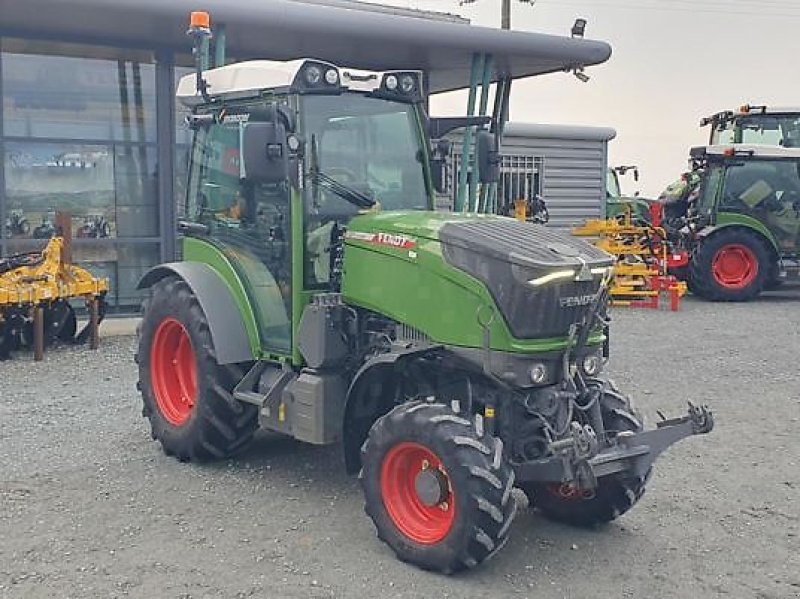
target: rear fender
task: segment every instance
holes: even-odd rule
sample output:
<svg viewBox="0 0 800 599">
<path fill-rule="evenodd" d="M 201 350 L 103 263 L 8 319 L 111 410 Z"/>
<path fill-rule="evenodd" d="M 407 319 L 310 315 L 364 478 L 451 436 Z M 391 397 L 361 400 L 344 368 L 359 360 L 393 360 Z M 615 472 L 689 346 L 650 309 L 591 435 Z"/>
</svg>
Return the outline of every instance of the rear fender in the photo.
<svg viewBox="0 0 800 599">
<path fill-rule="evenodd" d="M 719 231 L 734 228 L 746 230 L 761 239 L 776 260 L 780 254 L 776 240 L 766 227 L 754 219 L 748 219 L 753 221 L 757 226 L 750 223 L 734 222 L 714 225 L 705 227 L 696 233 L 696 241 L 701 242 L 706 240 L 711 236 Z"/>
<path fill-rule="evenodd" d="M 769 247 L 773 249 L 776 254 L 780 254 L 779 245 L 775 237 L 768 227 L 761 221 L 748 215 L 735 213 L 719 213 L 716 217 L 715 227 L 710 227 L 714 231 L 733 226 L 749 229 L 763 237 Z"/>
<path fill-rule="evenodd" d="M 240 363 L 254 360 L 256 356 L 240 311 L 235 302 L 232 292 L 226 283 L 211 267 L 203 263 L 186 261 L 160 265 L 148 271 L 138 283 L 137 289 L 146 289 L 162 279 L 172 276 L 182 279 L 191 289 L 207 318 L 218 364 Z"/>
</svg>

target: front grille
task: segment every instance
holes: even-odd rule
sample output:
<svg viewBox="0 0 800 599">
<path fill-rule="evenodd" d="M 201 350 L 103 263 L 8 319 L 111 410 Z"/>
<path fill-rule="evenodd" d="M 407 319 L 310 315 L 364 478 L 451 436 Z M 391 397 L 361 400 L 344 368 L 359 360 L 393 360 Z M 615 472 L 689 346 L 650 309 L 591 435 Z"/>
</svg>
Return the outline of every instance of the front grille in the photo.
<svg viewBox="0 0 800 599">
<path fill-rule="evenodd" d="M 600 275 L 589 281 L 558 280 L 535 287 L 528 282 L 552 271 L 568 268 L 577 269 L 585 264 L 589 268 L 611 265 L 611 257 L 585 242 L 537 225 L 508 220 L 489 220 L 460 224 L 447 224 L 440 232 L 444 256 L 448 263 L 470 274 L 485 283 L 514 336 L 520 339 L 560 337 L 567 335 L 572 324 L 581 321 L 591 308 L 590 301 L 600 288 Z"/>
</svg>

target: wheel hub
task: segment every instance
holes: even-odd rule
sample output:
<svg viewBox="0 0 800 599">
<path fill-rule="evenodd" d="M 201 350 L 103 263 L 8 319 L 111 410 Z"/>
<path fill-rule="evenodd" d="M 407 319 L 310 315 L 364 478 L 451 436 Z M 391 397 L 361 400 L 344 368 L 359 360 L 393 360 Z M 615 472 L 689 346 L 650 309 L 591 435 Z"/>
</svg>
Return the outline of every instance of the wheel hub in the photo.
<svg viewBox="0 0 800 599">
<path fill-rule="evenodd" d="M 419 471 L 415 479 L 415 490 L 417 495 L 422 503 L 427 506 L 431 507 L 444 503 L 448 496 L 448 484 L 447 477 L 438 469 L 427 467 Z"/>
</svg>

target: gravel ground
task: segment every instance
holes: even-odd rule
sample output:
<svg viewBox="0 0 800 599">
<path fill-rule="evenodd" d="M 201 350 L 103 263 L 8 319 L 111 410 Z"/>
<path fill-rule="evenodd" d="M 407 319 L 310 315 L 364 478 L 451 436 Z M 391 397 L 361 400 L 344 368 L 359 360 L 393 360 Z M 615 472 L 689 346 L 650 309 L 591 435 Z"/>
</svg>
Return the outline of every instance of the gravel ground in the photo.
<svg viewBox="0 0 800 599">
<path fill-rule="evenodd" d="M 165 457 L 150 437 L 135 388 L 134 338 L 105 339 L 99 354 L 81 348 L 49 351 L 43 364 L 33 364 L 26 355 L 0 366 L 0 597 L 313 597 L 397 597 L 688 598 L 711 597 L 771 599 L 800 597 L 800 389 L 796 359 L 800 349 L 799 290 L 790 290 L 747 305 L 719 305 L 687 300 L 680 313 L 616 310 L 610 372 L 620 386 L 633 394 L 651 423 L 656 409 L 681 414 L 688 399 L 713 405 L 718 425 L 713 434 L 686 440 L 661 457 L 645 498 L 633 511 L 601 531 L 583 531 L 549 523 L 533 511 L 521 508 L 508 545 L 494 560 L 467 574 L 446 578 L 402 564 L 377 538 L 363 511 L 358 483 L 344 474 L 339 447 L 319 448 L 264 434 L 239 459 L 212 465 L 187 465 Z"/>
</svg>

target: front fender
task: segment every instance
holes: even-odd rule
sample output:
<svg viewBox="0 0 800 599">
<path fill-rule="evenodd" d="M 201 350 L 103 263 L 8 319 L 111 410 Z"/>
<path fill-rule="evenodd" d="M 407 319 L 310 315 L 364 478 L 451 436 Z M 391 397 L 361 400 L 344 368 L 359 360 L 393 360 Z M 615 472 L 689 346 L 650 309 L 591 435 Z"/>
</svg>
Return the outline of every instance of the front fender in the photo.
<svg viewBox="0 0 800 599">
<path fill-rule="evenodd" d="M 203 263 L 186 261 L 159 265 L 146 273 L 138 283 L 137 289 L 146 289 L 165 277 L 175 276 L 183 280 L 191 289 L 207 318 L 218 364 L 247 362 L 255 359 L 255 354 L 240 311 L 235 302 L 231 290 L 221 277 L 211 267 Z"/>
<path fill-rule="evenodd" d="M 406 348 L 397 348 L 393 351 L 375 356 L 364 363 L 354 376 L 348 389 L 343 418 L 343 448 L 347 474 L 357 473 L 360 467 L 360 450 L 374 422 L 394 407 L 394 395 L 392 391 L 396 388 L 397 380 L 394 374 L 398 362 L 405 358 L 435 350 L 440 346 L 410 346 Z M 373 385 L 379 386 L 379 392 L 368 395 Z"/>
</svg>

